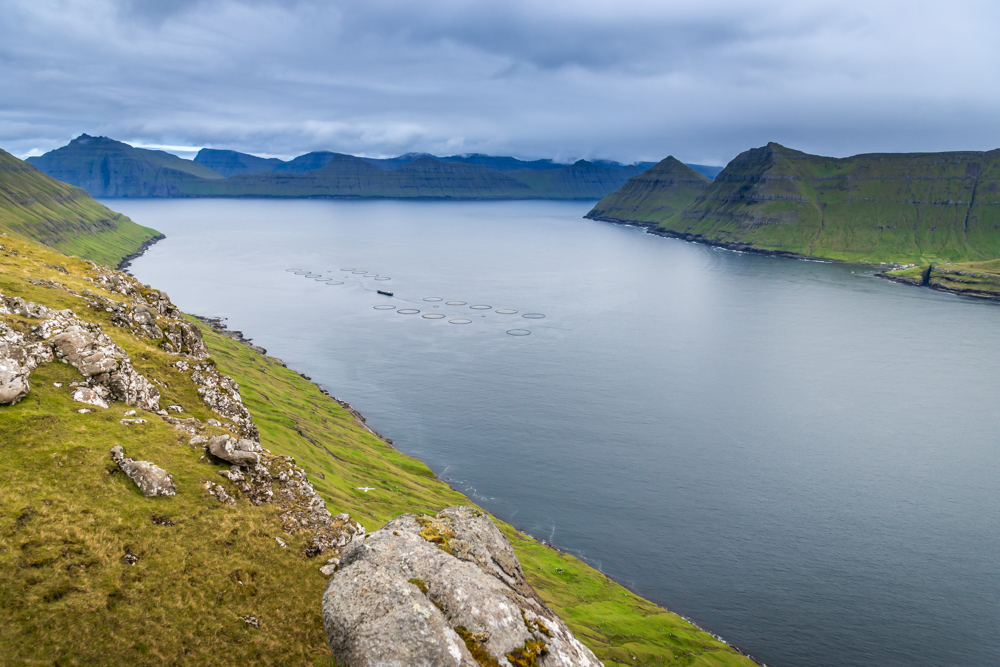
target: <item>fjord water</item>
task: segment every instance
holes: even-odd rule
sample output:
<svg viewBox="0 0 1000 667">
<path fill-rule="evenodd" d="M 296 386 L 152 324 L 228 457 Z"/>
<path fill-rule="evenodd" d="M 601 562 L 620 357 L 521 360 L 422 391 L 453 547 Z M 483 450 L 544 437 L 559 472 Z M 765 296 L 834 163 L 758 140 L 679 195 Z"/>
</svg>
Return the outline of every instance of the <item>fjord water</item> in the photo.
<svg viewBox="0 0 1000 667">
<path fill-rule="evenodd" d="M 186 312 L 218 316 L 359 409 L 373 427 L 500 517 L 590 562 L 638 592 L 696 621 L 770 665 L 838 667 L 1000 665 L 1000 409 L 1000 306 L 881 281 L 864 268 L 738 254 L 648 235 L 639 230 L 581 219 L 590 203 L 210 200 L 108 200 L 106 204 L 168 235 L 131 267 L 138 278 L 165 291 Z M 337 286 L 285 271 L 296 267 L 345 281 Z M 372 308 L 380 303 L 421 310 L 411 316 Z M 342 269 L 363 269 L 392 280 L 378 281 Z M 423 298 L 466 301 L 461 307 Z M 387 493 L 374 478 L 371 493 Z"/>
</svg>

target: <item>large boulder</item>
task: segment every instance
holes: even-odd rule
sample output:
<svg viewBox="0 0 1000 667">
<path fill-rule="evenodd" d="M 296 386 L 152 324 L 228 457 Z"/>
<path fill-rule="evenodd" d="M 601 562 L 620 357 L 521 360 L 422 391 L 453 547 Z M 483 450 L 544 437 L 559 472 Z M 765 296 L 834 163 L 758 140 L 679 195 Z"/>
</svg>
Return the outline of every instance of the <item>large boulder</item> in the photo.
<svg viewBox="0 0 1000 667">
<path fill-rule="evenodd" d="M 208 449 L 213 456 L 239 466 L 251 466 L 260 463 L 260 445 L 245 439 L 237 439 L 227 435 L 220 435 L 209 438 Z"/>
<path fill-rule="evenodd" d="M 333 575 L 322 598 L 327 639 L 336 662 L 347 667 L 418 666 L 537 665 L 541 667 L 573 666 L 600 667 L 601 663 L 542 602 L 524 578 L 521 567 L 508 541 L 485 514 L 469 507 L 451 507 L 432 517 L 407 514 L 396 518 L 381 529 L 349 544 L 342 553 L 339 570 Z"/>
<path fill-rule="evenodd" d="M 138 461 L 125 457 L 123 447 L 116 446 L 111 449 L 112 458 L 126 475 L 131 478 L 145 497 L 166 496 L 172 496 L 176 494 L 176 488 L 172 477 L 163 469 L 148 461 Z"/>
</svg>

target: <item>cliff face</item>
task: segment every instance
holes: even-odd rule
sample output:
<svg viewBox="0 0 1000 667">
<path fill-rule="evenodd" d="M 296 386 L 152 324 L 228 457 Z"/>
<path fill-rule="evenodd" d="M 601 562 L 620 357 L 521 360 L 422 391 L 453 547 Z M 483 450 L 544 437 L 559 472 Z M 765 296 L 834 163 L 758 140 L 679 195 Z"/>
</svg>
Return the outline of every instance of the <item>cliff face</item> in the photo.
<svg viewBox="0 0 1000 667">
<path fill-rule="evenodd" d="M 678 215 L 649 216 L 639 222 L 658 222 L 658 232 L 734 247 L 858 262 L 913 262 L 986 260 L 1000 257 L 1000 151 L 923 154 L 869 154 L 839 159 L 810 155 L 772 143 L 737 156 L 704 192 Z M 683 201 L 664 192 L 668 206 L 672 200 L 678 209 Z"/>
<path fill-rule="evenodd" d="M 159 197 L 180 195 L 184 184 L 204 180 L 222 179 L 221 175 L 202 165 L 165 152 L 141 149 L 104 137 L 93 137 L 83 134 L 64 147 L 28 160 L 42 171 L 56 179 L 81 187 L 94 197 Z"/>
<path fill-rule="evenodd" d="M 221 150 L 202 148 L 194 158 L 194 162 L 200 164 L 225 177 L 247 174 L 253 174 L 271 171 L 285 162 L 276 158 L 264 158 L 229 150 Z"/>
<path fill-rule="evenodd" d="M 82 189 L 60 182 L 41 172 L 36 167 L 0 150 L 0 229 L 57 249 L 64 253 L 77 255 L 114 266 L 127 256 L 135 252 L 145 243 L 160 236 L 155 230 L 139 226 L 124 216 L 95 201 Z"/>
<path fill-rule="evenodd" d="M 559 165 L 547 160 L 528 162 L 513 158 L 477 155 L 442 158 L 420 154 L 410 154 L 390 159 L 361 158 L 325 151 L 309 153 L 288 161 L 261 158 L 232 151 L 203 149 L 193 162 L 157 151 L 142 150 L 106 138 L 83 135 L 64 147 L 30 160 L 44 172 L 88 190 L 95 197 L 340 197 L 493 199 L 597 199 L 620 187 L 629 177 L 641 172 L 645 166 L 581 161 L 573 165 Z"/>
<path fill-rule="evenodd" d="M 559 199 L 591 199 L 600 198 L 620 187 L 631 177 L 642 172 L 642 168 L 638 166 L 617 167 L 613 168 L 603 167 L 581 159 L 575 164 L 548 170 L 519 170 L 508 172 L 511 176 L 525 183 L 540 197 Z"/>
<path fill-rule="evenodd" d="M 602 199 L 585 217 L 593 219 L 657 226 L 675 217 L 703 193 L 711 183 L 709 179 L 674 158 L 669 156 L 646 171 L 629 179 L 623 187 Z"/>
</svg>

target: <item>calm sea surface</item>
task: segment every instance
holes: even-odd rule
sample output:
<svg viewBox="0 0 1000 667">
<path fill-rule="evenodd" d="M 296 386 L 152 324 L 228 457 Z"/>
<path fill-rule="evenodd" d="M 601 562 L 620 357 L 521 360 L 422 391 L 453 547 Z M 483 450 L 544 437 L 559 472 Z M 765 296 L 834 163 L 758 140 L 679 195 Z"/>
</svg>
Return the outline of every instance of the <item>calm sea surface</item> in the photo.
<svg viewBox="0 0 1000 667">
<path fill-rule="evenodd" d="M 167 292 L 187 312 L 218 316 L 361 410 L 374 427 L 504 520 L 583 558 L 639 592 L 743 647 L 770 666 L 1000 666 L 1000 306 L 888 283 L 862 268 L 737 254 L 648 235 L 640 231 L 582 219 L 590 203 L 210 200 L 109 200 L 109 206 L 168 235 L 132 266 L 135 276 Z M 297 267 L 345 282 L 331 285 L 285 271 Z M 345 271 L 345 267 L 369 271 L 390 281 Z"/>
</svg>

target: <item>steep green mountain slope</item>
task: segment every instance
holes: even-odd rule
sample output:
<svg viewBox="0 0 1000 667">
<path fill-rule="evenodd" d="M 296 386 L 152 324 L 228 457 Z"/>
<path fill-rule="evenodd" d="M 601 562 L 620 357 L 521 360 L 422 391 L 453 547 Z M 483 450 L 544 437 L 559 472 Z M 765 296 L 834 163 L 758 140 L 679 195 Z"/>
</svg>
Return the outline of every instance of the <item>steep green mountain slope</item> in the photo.
<svg viewBox="0 0 1000 667">
<path fill-rule="evenodd" d="M 677 160 L 673 156 L 669 156 L 646 171 L 629 179 L 623 187 L 603 198 L 585 217 L 593 219 L 634 224 L 645 224 L 655 227 L 672 219 L 678 215 L 698 197 L 702 195 L 711 183 L 709 179 Z"/>
<path fill-rule="evenodd" d="M 18 302 L 18 298 L 57 310 L 70 309 L 85 321 L 100 326 L 160 392 L 160 405 L 182 407 L 164 415 L 114 402 L 106 409 L 74 401 L 69 394 L 83 377 L 74 366 L 56 361 L 41 363 L 30 375 L 30 393 L 15 404 L 0 406 L 0 649 L 7 664 L 110 665 L 333 665 L 327 650 L 319 602 L 328 578 L 318 571 L 331 551 L 318 555 L 308 530 L 299 530 L 304 505 L 287 504 L 284 491 L 298 489 L 272 476 L 275 499 L 256 506 L 239 481 L 220 476 L 230 468 L 190 441 L 192 433 L 207 436 L 224 433 L 227 420 L 205 404 L 212 385 L 179 362 L 232 376 L 259 432 L 268 465 L 285 465 L 281 456 L 293 457 L 332 513 L 346 512 L 370 530 L 403 512 L 431 512 L 469 500 L 440 481 L 424 464 L 397 451 L 316 386 L 279 362 L 207 329 L 203 334 L 212 357 L 200 361 L 167 353 L 164 342 L 136 327 L 137 303 L 159 304 L 154 322 L 165 329 L 166 296 L 129 278 L 14 237 L 0 238 L 0 327 L 28 337 L 46 315 Z M 514 546 L 532 586 L 607 665 L 751 666 L 752 662 L 682 619 L 630 593 L 585 564 L 500 524 Z M 177 495 L 145 498 L 112 461 L 108 451 L 119 444 L 129 457 L 151 461 L 174 476 Z M 206 481 L 221 485 L 236 501 L 227 505 L 203 487 Z M 173 418 L 198 419 L 200 424 L 170 425 Z M 287 521 L 287 511 L 300 512 L 298 521 Z"/>
<path fill-rule="evenodd" d="M 30 160 L 45 172 L 88 190 L 93 196 L 116 197 L 349 197 L 392 198 L 517 199 L 598 199 L 621 186 L 629 177 L 641 172 L 646 165 L 624 165 L 614 162 L 579 162 L 574 165 L 559 165 L 547 160 L 528 162 L 513 158 L 476 155 L 439 158 L 423 154 L 410 154 L 390 159 L 361 158 L 325 151 L 309 153 L 288 161 L 265 159 L 232 151 L 202 149 L 193 162 L 160 152 L 137 149 L 106 138 L 83 135 L 64 147 Z"/>
<path fill-rule="evenodd" d="M 869 154 L 840 159 L 814 156 L 773 144 L 745 152 L 734 159 L 697 200 L 685 208 L 680 215 L 646 216 L 660 225 L 657 232 L 730 247 L 863 263 L 926 263 L 938 261 L 980 261 L 1000 257 L 1000 151 L 923 154 Z"/>
<path fill-rule="evenodd" d="M 273 170 L 285 162 L 277 158 L 262 158 L 252 155 L 230 150 L 222 150 L 202 148 L 194 158 L 194 162 L 210 169 L 223 177 L 228 177 L 237 175 L 262 173 Z"/>
<path fill-rule="evenodd" d="M 63 147 L 37 157 L 32 157 L 27 160 L 52 177 L 82 188 L 95 197 L 153 197 L 178 196 L 182 184 L 204 180 L 222 179 L 221 175 L 202 165 L 162 151 L 141 149 L 104 137 L 94 137 L 84 134 Z"/>
<path fill-rule="evenodd" d="M 126 217 L 93 200 L 84 190 L 58 181 L 43 173 L 35 167 L 0 150 L 0 230 L 53 247 L 66 254 L 79 256 L 113 266 L 139 249 L 143 244 L 161 236 L 156 230 L 139 226 Z"/>
</svg>

